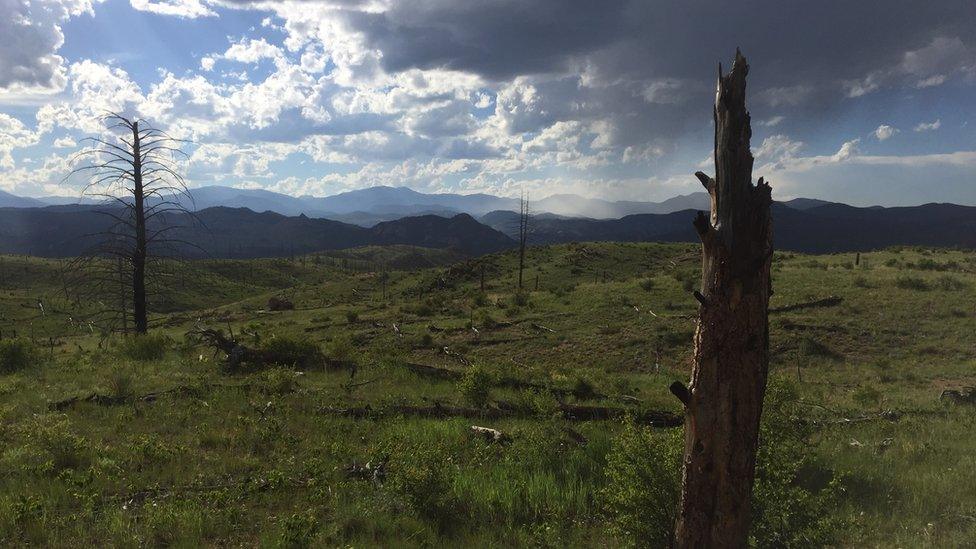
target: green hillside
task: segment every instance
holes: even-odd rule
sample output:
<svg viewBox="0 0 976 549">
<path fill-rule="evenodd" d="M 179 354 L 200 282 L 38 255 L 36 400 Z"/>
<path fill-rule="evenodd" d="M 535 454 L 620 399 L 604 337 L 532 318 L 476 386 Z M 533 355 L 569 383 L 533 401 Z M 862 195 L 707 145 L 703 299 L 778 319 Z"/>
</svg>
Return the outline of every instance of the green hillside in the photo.
<svg viewBox="0 0 976 549">
<path fill-rule="evenodd" d="M 637 537 L 650 541 L 671 528 L 682 428 L 670 426 L 682 409 L 667 387 L 674 380 L 688 381 L 701 250 L 693 245 L 587 243 L 530 248 L 523 293 L 515 292 L 517 256 L 512 252 L 463 261 L 447 252 L 405 247 L 367 248 L 283 259 L 170 263 L 154 281 L 153 339 L 135 341 L 85 320 L 107 304 L 84 298 L 65 262 L 6 256 L 0 262 L 0 362 L 22 346 L 31 354 L 25 365 L 0 374 L 0 544 L 55 546 L 255 546 L 535 546 L 631 545 Z M 770 319 L 771 378 L 764 423 L 753 542 L 761 546 L 961 546 L 976 538 L 976 406 L 939 400 L 943 390 L 976 386 L 976 252 L 904 248 L 861 254 L 775 255 Z M 287 357 L 313 357 L 300 368 L 283 358 L 276 367 L 247 362 L 240 371 L 225 372 L 222 354 L 187 333 L 203 328 L 234 334 L 240 343 Z M 471 431 L 472 424 L 499 430 L 505 438 L 495 443 Z M 270 298 L 290 301 L 292 310 L 270 310 Z M 325 358 L 316 357 L 306 344 L 318 345 Z"/>
</svg>

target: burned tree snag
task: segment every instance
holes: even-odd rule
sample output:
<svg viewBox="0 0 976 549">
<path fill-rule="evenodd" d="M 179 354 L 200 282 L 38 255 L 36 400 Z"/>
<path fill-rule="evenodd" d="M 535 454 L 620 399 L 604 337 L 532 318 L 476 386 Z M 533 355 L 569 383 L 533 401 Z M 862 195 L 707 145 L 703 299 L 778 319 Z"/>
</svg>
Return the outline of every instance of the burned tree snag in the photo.
<svg viewBox="0 0 976 549">
<path fill-rule="evenodd" d="M 523 276 L 525 260 L 525 254 L 529 229 L 529 220 L 530 218 L 528 198 L 523 194 L 520 198 L 519 227 L 519 258 L 518 267 L 518 291 L 521 292 L 523 287 Z"/>
<path fill-rule="evenodd" d="M 685 441 L 681 502 L 674 540 L 676 547 L 746 547 L 750 523 L 750 504 L 755 468 L 759 424 L 768 371 L 768 301 L 771 293 L 770 266 L 772 251 L 770 206 L 772 190 L 761 178 L 752 185 L 753 158 L 750 151 L 751 121 L 745 105 L 747 62 L 738 50 L 730 72 L 723 75 L 720 66 L 714 110 L 715 135 L 714 154 L 716 173 L 714 179 L 700 172 L 696 174 L 711 197 L 711 216 L 700 213 L 693 223 L 702 241 L 702 288 L 696 295 L 699 302 L 699 318 L 694 340 L 694 359 L 689 389 L 675 393 L 685 405 Z"/>
</svg>

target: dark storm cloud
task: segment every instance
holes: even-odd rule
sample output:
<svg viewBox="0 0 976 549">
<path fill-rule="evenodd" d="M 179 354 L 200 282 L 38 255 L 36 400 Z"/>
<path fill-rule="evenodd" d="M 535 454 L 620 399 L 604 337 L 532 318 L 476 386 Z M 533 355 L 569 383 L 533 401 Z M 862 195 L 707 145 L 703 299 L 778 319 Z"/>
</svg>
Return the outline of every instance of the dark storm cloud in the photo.
<svg viewBox="0 0 976 549">
<path fill-rule="evenodd" d="M 593 62 L 592 69 L 606 78 L 659 76 L 700 77 L 703 67 L 713 67 L 739 46 L 764 68 L 766 85 L 780 85 L 806 80 L 861 77 L 865 72 L 898 62 L 906 50 L 922 48 L 937 36 L 955 36 L 971 47 L 976 39 L 976 3 L 971 0 L 873 0 L 781 1 L 759 0 L 730 2 L 715 0 L 678 2 L 618 0 L 492 0 L 472 2 L 431 0 L 398 3 L 384 13 L 345 12 L 347 24 L 364 34 L 371 45 L 382 51 L 386 70 L 443 67 L 473 72 L 491 79 L 507 79 L 518 75 L 563 71 L 573 62 Z"/>
<path fill-rule="evenodd" d="M 533 132 L 561 120 L 609 121 L 602 145 L 627 146 L 678 134 L 706 119 L 695 115 L 709 102 L 718 62 L 728 60 L 739 46 L 755 68 L 750 81 L 754 100 L 768 114 L 787 108 L 793 121 L 812 120 L 840 104 L 840 99 L 866 94 L 887 86 L 921 86 L 957 76 L 963 68 L 976 72 L 976 0 L 917 1 L 913 0 L 742 1 L 536 0 L 486 0 L 480 1 L 429 0 L 395 3 L 385 12 L 371 13 L 353 9 L 338 11 L 348 28 L 362 35 L 368 47 L 381 51 L 384 70 L 447 68 L 478 74 L 501 89 L 518 78 L 537 89 L 533 102 L 511 97 L 510 132 Z M 506 97 L 499 97 L 498 110 L 506 109 Z"/>
<path fill-rule="evenodd" d="M 476 73 L 491 79 L 507 79 L 518 75 L 563 70 L 571 59 L 603 48 L 619 40 L 626 26 L 627 0 L 503 0 L 460 2 L 443 0 L 398 3 L 385 13 L 346 12 L 347 24 L 365 34 L 369 42 L 383 52 L 383 67 L 392 72 L 416 67 L 425 69 L 440 67 Z"/>
</svg>

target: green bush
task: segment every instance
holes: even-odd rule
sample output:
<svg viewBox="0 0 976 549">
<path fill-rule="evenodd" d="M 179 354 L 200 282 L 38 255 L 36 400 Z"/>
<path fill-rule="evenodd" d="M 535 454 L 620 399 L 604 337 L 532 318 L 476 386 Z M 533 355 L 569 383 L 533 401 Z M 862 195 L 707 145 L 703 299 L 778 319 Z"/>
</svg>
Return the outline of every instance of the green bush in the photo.
<svg viewBox="0 0 976 549">
<path fill-rule="evenodd" d="M 813 432 L 810 422 L 800 422 L 799 398 L 795 386 L 772 382 L 767 390 L 760 430 L 755 483 L 753 493 L 753 517 L 749 546 L 764 547 L 816 547 L 830 545 L 844 529 L 832 511 L 839 503 L 840 479 L 810 451 L 809 440 Z M 683 440 L 681 431 L 673 430 L 666 433 L 628 424 L 616 438 L 607 459 L 606 484 L 599 497 L 608 515 L 612 532 L 636 545 L 654 547 L 667 546 L 674 524 L 679 494 Z"/>
<path fill-rule="evenodd" d="M 106 378 L 106 384 L 110 395 L 119 399 L 125 399 L 132 395 L 133 389 L 133 377 L 128 369 L 117 365 L 110 370 Z"/>
<path fill-rule="evenodd" d="M 126 336 L 121 340 L 119 348 L 120 353 L 127 358 L 133 360 L 146 362 L 160 360 L 165 354 L 170 340 L 165 335 L 159 334 L 138 334 Z"/>
<path fill-rule="evenodd" d="M 335 361 L 344 362 L 353 361 L 356 356 L 356 347 L 350 337 L 343 335 L 332 337 L 332 339 L 326 344 L 326 353 L 329 358 Z"/>
<path fill-rule="evenodd" d="M 263 373 L 263 389 L 268 395 L 281 396 L 289 394 L 295 391 L 298 387 L 298 383 L 296 377 L 296 372 L 286 368 L 276 367 L 268 370 Z"/>
<path fill-rule="evenodd" d="M 645 291 L 649 292 L 653 290 L 655 286 L 654 279 L 648 278 L 640 281 L 639 286 Z"/>
<path fill-rule="evenodd" d="M 929 290 L 930 286 L 924 279 L 907 275 L 897 277 L 895 283 L 897 287 L 901 289 L 922 291 Z"/>
<path fill-rule="evenodd" d="M 285 549 L 295 549 L 308 547 L 312 546 L 316 534 L 319 527 L 319 523 L 317 519 L 312 513 L 307 512 L 303 514 L 296 513 L 286 517 L 281 522 L 281 531 L 279 539 L 279 546 Z"/>
<path fill-rule="evenodd" d="M 491 389 L 494 382 L 494 376 L 481 367 L 473 367 L 468 369 L 458 383 L 458 389 L 461 394 L 463 399 L 472 406 L 479 408 L 486 406 L 490 398 Z"/>
<path fill-rule="evenodd" d="M 0 340 L 0 373 L 11 373 L 25 369 L 31 365 L 35 358 L 36 354 L 35 347 L 26 339 L 17 338 L 13 339 Z"/>
<path fill-rule="evenodd" d="M 358 322 L 359 318 L 358 312 L 351 310 L 345 312 L 345 316 L 348 323 L 351 324 Z"/>
<path fill-rule="evenodd" d="M 396 467 L 392 468 L 389 483 L 390 489 L 406 503 L 418 516 L 431 523 L 441 532 L 445 532 L 460 525 L 464 518 L 465 507 L 455 494 L 454 485 L 458 472 L 449 455 L 444 449 L 429 445 L 423 446 L 413 445 L 408 451 L 409 458 L 399 460 Z"/>
<path fill-rule="evenodd" d="M 947 291 L 956 291 L 965 289 L 967 285 L 965 282 L 953 276 L 946 274 L 937 278 L 935 282 L 938 288 Z"/>
<path fill-rule="evenodd" d="M 819 547 L 831 545 L 839 534 L 846 530 L 833 511 L 839 504 L 841 479 L 810 451 L 810 439 L 813 434 L 812 423 L 800 421 L 804 414 L 796 387 L 792 383 L 770 383 L 766 393 L 760 430 L 756 477 L 753 493 L 753 522 L 749 545 L 761 547 Z"/>
<path fill-rule="evenodd" d="M 577 399 L 584 400 L 592 399 L 597 395 L 597 391 L 593 383 L 588 379 L 578 375 L 575 379 L 572 390 L 573 394 Z"/>
<path fill-rule="evenodd" d="M 599 495 L 601 505 L 609 515 L 611 533 L 642 547 L 667 547 L 674 527 L 680 487 L 682 436 L 678 429 L 662 433 L 649 428 L 628 423 L 614 441 L 607 459 L 606 474 L 606 485 Z"/>
<path fill-rule="evenodd" d="M 524 291 L 519 291 L 512 295 L 511 304 L 516 307 L 521 307 L 525 306 L 529 304 L 529 296 L 528 292 Z"/>
<path fill-rule="evenodd" d="M 266 342 L 261 350 L 265 358 L 265 362 L 282 366 L 306 369 L 321 367 L 325 364 L 325 358 L 318 345 L 308 340 L 284 336 L 280 336 Z"/>
<path fill-rule="evenodd" d="M 74 433 L 66 416 L 55 415 L 37 417 L 30 434 L 36 445 L 43 453 L 55 470 L 72 469 L 77 468 L 85 461 L 87 442 L 84 438 Z"/>
</svg>

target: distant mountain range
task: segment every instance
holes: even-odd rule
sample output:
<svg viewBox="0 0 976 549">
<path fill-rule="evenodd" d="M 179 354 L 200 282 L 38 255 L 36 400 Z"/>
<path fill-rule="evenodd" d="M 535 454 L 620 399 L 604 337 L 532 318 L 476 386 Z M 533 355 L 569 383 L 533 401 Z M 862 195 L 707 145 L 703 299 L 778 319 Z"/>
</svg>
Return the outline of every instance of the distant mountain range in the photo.
<svg viewBox="0 0 976 549">
<path fill-rule="evenodd" d="M 421 193 L 405 187 L 379 186 L 347 192 L 327 197 L 293 196 L 260 189 L 242 189 L 220 186 L 207 186 L 191 190 L 192 201 L 183 200 L 189 209 L 200 210 L 215 207 L 247 208 L 256 212 L 270 211 L 288 216 L 305 215 L 309 217 L 324 218 L 370 227 L 377 223 L 407 216 L 429 215 L 450 216 L 463 213 L 478 217 L 495 210 L 519 210 L 518 199 L 482 194 Z M 551 196 L 529 203 L 532 211 L 566 216 L 608 219 L 643 213 L 668 213 L 685 209 L 707 208 L 709 203 L 706 193 L 694 193 L 689 195 L 674 197 L 659 203 L 655 202 L 621 201 L 614 202 L 565 194 Z M 0 191 L 0 207 L 41 207 L 47 205 L 63 205 L 75 203 L 94 204 L 95 200 L 59 197 L 24 198 Z"/>
<path fill-rule="evenodd" d="M 773 203 L 774 242 L 777 249 L 814 253 L 824 253 L 872 250 L 894 245 L 914 245 L 976 248 L 976 208 L 951 204 L 929 204 L 911 207 L 884 208 L 878 207 L 860 208 L 834 203 L 804 200 L 800 202 Z M 693 242 L 699 240 L 691 224 L 695 209 L 665 214 L 637 214 L 613 220 L 602 220 L 537 216 L 530 220 L 530 242 L 540 244 L 580 241 L 632 241 Z M 481 217 L 482 222 L 514 238 L 518 231 L 518 213 L 506 211 L 496 211 Z"/>
<path fill-rule="evenodd" d="M 449 218 L 432 215 L 406 218 L 380 223 L 369 229 L 337 221 L 299 216 L 286 216 L 272 212 L 258 213 L 245 208 L 214 207 L 199 211 L 194 220 L 184 214 L 167 216 L 166 224 L 177 227 L 167 233 L 174 252 L 183 257 L 208 257 L 229 258 L 276 257 L 370 245 L 406 244 L 434 248 L 449 248 L 463 255 L 474 256 L 499 251 L 516 245 L 511 238 L 463 213 Z M 0 253 L 25 254 L 47 257 L 67 257 L 80 255 L 95 247 L 113 220 L 91 206 L 55 206 L 42 208 L 0 208 Z"/>
<path fill-rule="evenodd" d="M 518 200 L 487 195 L 424 194 L 404 188 L 376 187 L 324 198 L 294 197 L 261 190 L 244 190 L 225 187 L 206 187 L 192 191 L 200 224 L 193 224 L 188 216 L 171 216 L 167 221 L 178 226 L 171 236 L 193 244 L 182 247 L 183 256 L 201 256 L 200 247 L 213 257 L 246 257 L 279 256 L 376 244 L 405 244 L 436 248 L 450 248 L 464 255 L 478 255 L 513 247 L 518 225 Z M 915 245 L 976 247 L 976 207 L 942 204 L 895 208 L 861 208 L 813 199 L 802 198 L 773 204 L 774 236 L 777 249 L 819 253 L 874 249 L 894 245 Z M 695 211 L 709 209 L 706 193 L 697 193 L 660 202 L 611 202 L 559 194 L 533 203 L 530 243 L 539 244 L 579 241 L 697 241 L 691 222 Z M 103 230 L 110 219 L 97 211 L 109 207 L 92 203 L 46 206 L 41 199 L 24 198 L 0 192 L 0 253 L 30 253 L 43 256 L 73 256 L 91 247 L 94 240 L 89 235 Z M 571 214 L 582 210 L 593 215 Z"/>
</svg>

